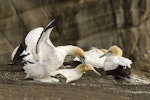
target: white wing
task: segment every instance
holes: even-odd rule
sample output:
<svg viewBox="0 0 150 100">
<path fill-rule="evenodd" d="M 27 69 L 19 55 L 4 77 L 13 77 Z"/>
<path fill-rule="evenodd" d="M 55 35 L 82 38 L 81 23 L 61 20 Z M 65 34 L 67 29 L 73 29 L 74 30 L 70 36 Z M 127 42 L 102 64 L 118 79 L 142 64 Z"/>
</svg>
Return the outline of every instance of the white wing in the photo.
<svg viewBox="0 0 150 100">
<path fill-rule="evenodd" d="M 120 57 L 118 58 L 119 60 L 119 65 L 126 66 L 130 68 L 131 68 L 132 61 L 129 59 L 124 57 Z"/>
<path fill-rule="evenodd" d="M 77 80 L 82 77 L 83 73 L 80 73 L 78 72 L 74 69 L 60 69 L 56 71 L 55 74 L 56 75 L 60 74 L 64 76 L 66 79 L 67 77 L 66 83 L 71 82 Z"/>
<path fill-rule="evenodd" d="M 28 47 L 28 49 L 31 49 L 32 50 L 33 48 L 34 50 L 38 40 L 39 39 L 41 34 L 44 29 L 43 27 L 40 27 L 36 28 L 30 31 L 25 38 L 25 43 Z"/>
<path fill-rule="evenodd" d="M 36 53 L 38 53 L 40 63 L 42 64 L 44 61 L 50 60 L 51 64 L 53 61 L 55 59 L 58 59 L 56 58 L 55 57 L 55 53 L 54 55 L 55 51 L 55 48 L 51 41 L 49 37 L 50 37 L 51 32 L 53 28 L 56 23 L 55 24 L 55 19 L 51 21 L 46 27 L 43 31 L 42 34 L 41 34 L 39 39 L 38 40 L 36 47 Z M 55 58 L 53 59 L 50 58 L 50 57 Z"/>
<path fill-rule="evenodd" d="M 131 65 L 132 64 L 131 60 L 128 59 L 123 57 L 117 56 L 110 56 L 109 58 L 108 56 L 104 62 L 104 69 L 105 71 L 117 69 L 116 68 L 120 65 L 131 68 L 130 64 Z"/>
<path fill-rule="evenodd" d="M 35 60 L 35 62 L 38 58 L 36 52 L 36 47 L 38 40 L 39 39 L 41 34 L 42 34 L 42 31 L 45 30 L 41 27 L 37 28 L 36 28 L 29 32 L 25 38 L 25 43 L 27 47 L 26 50 L 26 52 L 31 52 L 33 56 L 33 57 Z"/>
<path fill-rule="evenodd" d="M 41 79 L 45 78 L 49 78 L 52 74 L 57 68 L 59 64 L 57 57 L 57 55 L 55 53 L 55 48 L 51 42 L 49 38 L 49 37 L 54 25 L 55 25 L 55 20 L 51 21 L 50 24 L 43 30 L 44 29 L 40 30 L 43 32 L 39 35 L 39 38 L 35 40 L 37 41 L 35 45 L 34 44 L 30 44 L 30 46 L 35 46 L 35 52 L 38 56 L 38 61 L 36 63 L 32 64 L 26 64 L 24 67 L 25 71 L 27 74 L 26 78 L 27 77 L 28 77 L 36 79 L 41 78 Z"/>
<path fill-rule="evenodd" d="M 36 52 L 38 56 L 38 60 L 43 69 L 44 72 L 42 73 L 48 73 L 50 75 L 55 71 L 56 71 L 59 66 L 60 68 L 60 63 L 57 57 L 55 48 L 50 40 L 50 37 L 49 39 L 52 30 L 56 23 L 56 20 L 52 20 L 43 31 L 39 38 L 37 43 L 36 46 Z"/>
<path fill-rule="evenodd" d="M 52 48 L 54 48 L 54 46 L 51 41 L 50 38 L 49 38 L 52 30 L 57 21 L 57 19 L 56 21 L 55 19 L 51 21 L 46 27 L 43 31 L 38 40 L 36 47 L 36 51 L 38 54 L 39 48 L 40 43 L 44 43 L 48 45 Z"/>
<path fill-rule="evenodd" d="M 60 69 L 56 71 L 54 75 L 56 75 L 60 74 L 67 78 L 70 76 L 72 76 L 73 72 L 72 74 L 73 70 L 74 69 Z"/>
</svg>

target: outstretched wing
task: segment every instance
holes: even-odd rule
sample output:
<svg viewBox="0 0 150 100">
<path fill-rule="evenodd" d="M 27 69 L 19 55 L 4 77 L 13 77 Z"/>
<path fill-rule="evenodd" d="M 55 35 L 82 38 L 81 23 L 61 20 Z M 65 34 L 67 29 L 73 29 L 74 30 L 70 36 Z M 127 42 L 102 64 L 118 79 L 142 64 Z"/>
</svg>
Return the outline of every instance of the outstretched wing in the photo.
<svg viewBox="0 0 150 100">
<path fill-rule="evenodd" d="M 36 53 L 38 53 L 39 49 L 39 44 L 42 42 L 48 43 L 49 46 L 53 48 L 54 48 L 54 46 L 49 38 L 50 36 L 50 34 L 54 26 L 57 24 L 59 17 L 57 17 L 57 18 L 51 21 L 45 28 L 40 36 L 36 45 Z"/>
<path fill-rule="evenodd" d="M 38 40 L 40 37 L 42 33 L 42 31 L 45 29 L 42 27 L 38 27 L 40 28 L 35 28 L 35 29 L 29 32 L 25 39 L 25 44 L 27 45 L 26 52 L 28 53 L 32 53 L 32 55 L 35 61 L 38 59 L 36 52 L 36 47 Z"/>
<path fill-rule="evenodd" d="M 39 37 L 40 39 L 40 35 L 43 33 L 41 32 L 45 29 L 43 27 L 40 27 L 36 28 L 30 31 L 25 38 L 25 43 L 27 46 L 27 52 L 29 50 L 33 50 L 34 49 L 35 51 L 36 45 L 37 44 Z"/>
<path fill-rule="evenodd" d="M 35 51 L 36 45 L 37 42 L 43 30 L 43 28 L 41 27 L 37 28 L 36 28 L 30 31 L 24 38 L 19 46 L 15 48 L 12 54 L 11 59 L 12 60 L 14 64 L 20 62 L 21 62 L 22 58 L 27 55 L 25 54 L 22 54 L 23 53 L 24 50 L 31 51 L 31 50 Z M 21 53 L 22 55 L 21 57 Z"/>
</svg>

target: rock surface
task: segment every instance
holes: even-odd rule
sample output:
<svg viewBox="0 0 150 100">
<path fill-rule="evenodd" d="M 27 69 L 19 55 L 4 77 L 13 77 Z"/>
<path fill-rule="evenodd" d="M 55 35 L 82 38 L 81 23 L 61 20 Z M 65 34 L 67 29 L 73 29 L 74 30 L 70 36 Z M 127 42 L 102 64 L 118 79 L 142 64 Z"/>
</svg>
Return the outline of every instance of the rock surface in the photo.
<svg viewBox="0 0 150 100">
<path fill-rule="evenodd" d="M 22 70 L 22 66 L 13 66 L 7 65 L 0 63 L 0 100 L 149 100 L 150 95 L 150 81 L 147 81 L 149 84 L 146 84 L 142 82 L 135 84 L 138 82 L 127 83 L 129 82 L 121 81 L 117 81 L 112 78 L 107 78 L 104 76 L 99 76 L 93 72 L 91 72 L 85 73 L 81 79 L 71 83 L 62 83 L 56 84 L 42 83 L 31 80 L 26 80 L 24 79 L 25 75 L 24 71 Z"/>
</svg>

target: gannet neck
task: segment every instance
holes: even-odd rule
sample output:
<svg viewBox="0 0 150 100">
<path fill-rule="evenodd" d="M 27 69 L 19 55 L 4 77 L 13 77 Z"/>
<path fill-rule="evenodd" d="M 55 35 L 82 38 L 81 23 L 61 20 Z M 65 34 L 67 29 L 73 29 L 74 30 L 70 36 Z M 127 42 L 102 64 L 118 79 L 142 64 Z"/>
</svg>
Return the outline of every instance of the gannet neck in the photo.
<svg viewBox="0 0 150 100">
<path fill-rule="evenodd" d="M 85 66 L 82 64 L 79 65 L 74 69 L 78 71 L 76 72 L 81 72 L 79 73 L 85 72 Z"/>
<path fill-rule="evenodd" d="M 85 57 L 84 51 L 80 48 L 76 46 L 71 47 L 73 48 L 72 53 L 75 55 L 77 55 L 81 57 Z"/>
<path fill-rule="evenodd" d="M 84 57 L 84 51 L 80 48 L 76 46 L 68 45 L 66 46 L 59 46 L 59 48 L 62 48 L 60 49 L 66 53 L 66 55 L 72 55 L 77 56 Z"/>
<path fill-rule="evenodd" d="M 89 71 L 94 70 L 93 66 L 91 64 L 87 64 L 85 68 L 85 72 Z"/>
</svg>

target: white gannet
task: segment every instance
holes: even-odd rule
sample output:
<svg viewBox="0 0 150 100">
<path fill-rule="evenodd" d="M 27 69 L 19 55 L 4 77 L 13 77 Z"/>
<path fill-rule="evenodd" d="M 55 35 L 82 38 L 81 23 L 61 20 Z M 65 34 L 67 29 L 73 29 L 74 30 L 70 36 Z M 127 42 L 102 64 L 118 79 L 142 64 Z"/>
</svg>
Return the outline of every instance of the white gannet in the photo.
<svg viewBox="0 0 150 100">
<path fill-rule="evenodd" d="M 43 55 L 43 52 L 45 53 L 47 53 L 43 51 L 40 56 L 39 56 L 39 61 L 34 64 L 28 63 L 27 65 L 26 63 L 24 67 L 23 67 L 25 71 L 26 75 L 26 78 L 32 78 L 37 81 L 46 82 L 51 82 L 49 83 L 57 82 L 59 81 L 55 81 L 57 80 L 53 78 L 55 77 L 49 77 L 54 75 L 52 74 L 55 73 L 55 72 L 63 63 L 66 55 L 70 55 L 79 56 L 81 60 L 82 58 L 83 60 L 83 65 L 87 65 L 84 62 L 84 54 L 83 50 L 78 47 L 69 45 L 67 46 L 61 46 L 57 47 L 54 49 L 52 50 L 55 50 L 51 52 L 49 51 L 47 52 L 48 54 Z M 44 57 L 43 58 L 41 56 L 47 56 L 45 57 L 49 56 L 48 57 L 46 61 Z M 43 76 L 47 76 L 46 77 L 43 78 Z M 41 59 L 43 60 L 40 61 L 40 59 Z M 46 74 L 47 72 L 47 75 Z"/>
<path fill-rule="evenodd" d="M 107 75 L 112 75 L 116 78 L 120 78 L 118 79 L 123 78 L 121 79 L 125 78 L 123 77 L 130 78 L 131 71 L 131 67 L 132 61 L 127 58 L 122 57 L 123 52 L 122 51 L 118 46 L 114 45 L 115 46 L 110 47 L 106 53 L 99 57 L 101 57 L 106 56 L 106 59 L 105 59 L 103 67 L 106 72 Z"/>
<path fill-rule="evenodd" d="M 97 68 L 103 68 L 103 64 L 105 60 L 106 57 L 98 58 L 106 52 L 108 51 L 105 49 L 100 49 L 93 47 L 95 48 L 93 48 L 90 50 L 85 52 L 85 62 L 88 63 Z M 74 61 L 77 61 L 75 62 L 80 61 L 80 59 L 76 57 L 75 59 L 74 57 Z"/>
<path fill-rule="evenodd" d="M 27 37 L 24 43 L 20 43 L 26 45 L 26 48 L 21 49 L 22 53 L 18 53 L 20 54 L 18 58 L 23 55 L 26 55 L 21 58 L 25 61 L 26 61 L 26 63 L 23 68 L 24 69 L 26 74 L 26 78 L 31 78 L 37 81 L 46 82 L 55 83 L 59 82 L 59 80 L 50 76 L 63 64 L 65 56 L 68 55 L 72 55 L 77 56 L 80 58 L 84 65 L 86 65 L 84 59 L 85 59 L 84 55 L 84 51 L 80 48 L 76 46 L 69 45 L 65 46 L 61 46 L 55 47 L 52 43 L 49 38 L 54 25 L 55 25 L 58 19 L 51 21 L 47 26 L 41 33 L 39 31 L 40 35 L 39 38 L 35 40 L 32 40 L 36 43 L 34 45 L 30 45 L 30 40 Z M 31 58 L 35 61 L 31 63 L 30 59 L 28 62 L 29 57 L 30 58 Z M 26 36 L 30 36 L 32 37 L 31 33 L 29 32 L 30 34 Z M 17 58 L 17 56 L 15 56 L 14 59 Z M 19 51 L 19 47 L 18 50 L 16 51 Z M 29 44 L 27 44 L 28 42 Z M 22 48 L 22 45 L 21 46 Z M 17 55 L 17 52 L 16 53 Z"/>
<path fill-rule="evenodd" d="M 95 72 L 96 74 L 100 75 L 93 67 L 92 65 L 88 64 L 86 64 L 86 66 L 82 64 L 78 64 L 80 65 L 76 66 L 76 68 L 70 69 L 59 69 L 53 74 L 54 76 L 59 75 L 61 75 L 66 78 L 66 83 L 68 83 L 74 81 L 75 81 L 81 78 L 84 72 L 91 71 L 91 70 Z"/>
</svg>

